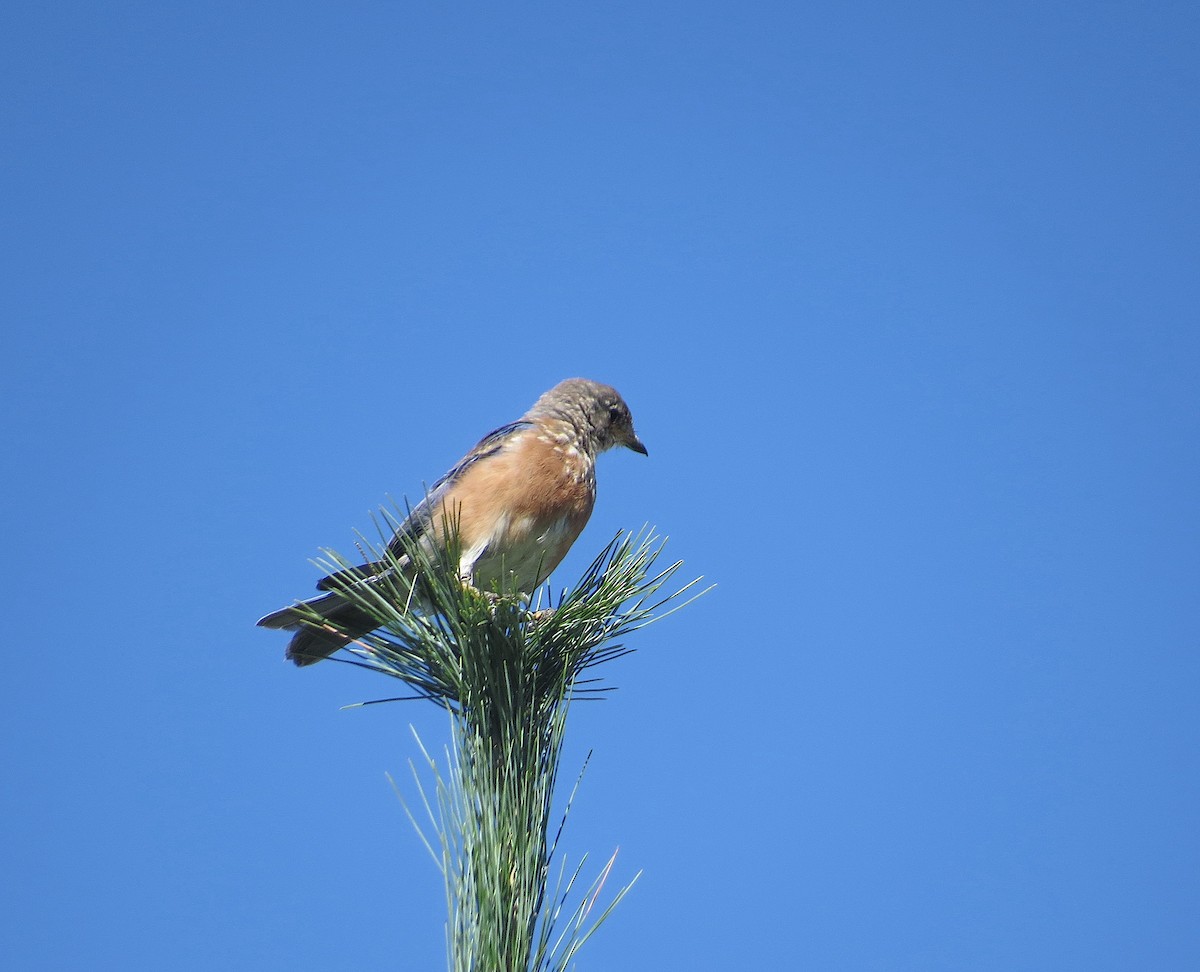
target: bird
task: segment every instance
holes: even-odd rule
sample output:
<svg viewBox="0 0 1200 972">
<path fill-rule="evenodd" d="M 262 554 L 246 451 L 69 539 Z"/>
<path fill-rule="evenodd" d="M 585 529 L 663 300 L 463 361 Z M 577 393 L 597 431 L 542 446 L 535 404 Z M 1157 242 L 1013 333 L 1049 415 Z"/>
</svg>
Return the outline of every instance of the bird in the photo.
<svg viewBox="0 0 1200 972">
<path fill-rule="evenodd" d="M 564 557 L 589 520 L 596 498 L 595 460 L 603 452 L 620 446 L 648 456 L 647 448 L 635 432 L 630 408 L 612 386 L 581 378 L 569 378 L 542 394 L 523 416 L 487 434 L 432 487 L 396 530 L 388 548 L 403 566 L 411 567 L 404 545 L 415 546 L 436 561 L 446 557 L 446 523 L 456 522 L 459 579 L 485 593 L 502 588 L 528 594 L 541 585 Z M 321 578 L 316 589 L 327 592 L 264 616 L 257 626 L 294 631 L 285 655 L 299 667 L 314 664 L 378 627 L 380 623 L 341 593 L 346 585 L 381 577 L 393 568 L 381 562 L 371 562 Z M 312 611 L 337 628 L 314 626 Z"/>
</svg>

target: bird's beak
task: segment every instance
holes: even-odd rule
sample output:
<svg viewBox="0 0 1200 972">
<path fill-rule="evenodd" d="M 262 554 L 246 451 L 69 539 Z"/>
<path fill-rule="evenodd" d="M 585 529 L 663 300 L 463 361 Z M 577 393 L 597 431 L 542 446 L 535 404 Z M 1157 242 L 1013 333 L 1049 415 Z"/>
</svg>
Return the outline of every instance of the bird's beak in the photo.
<svg viewBox="0 0 1200 972">
<path fill-rule="evenodd" d="M 628 438 L 624 444 L 631 450 L 643 455 L 648 455 L 648 451 L 646 447 L 637 435 L 631 431 Z"/>
</svg>

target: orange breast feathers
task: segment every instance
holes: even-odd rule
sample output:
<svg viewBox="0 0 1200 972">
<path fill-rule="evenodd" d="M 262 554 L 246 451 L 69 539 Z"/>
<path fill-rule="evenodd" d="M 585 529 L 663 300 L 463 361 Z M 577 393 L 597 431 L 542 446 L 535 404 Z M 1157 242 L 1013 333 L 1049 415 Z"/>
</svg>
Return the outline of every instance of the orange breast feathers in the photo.
<svg viewBox="0 0 1200 972">
<path fill-rule="evenodd" d="M 595 500 L 594 460 L 569 445 L 529 430 L 504 450 L 469 468 L 444 500 L 446 510 L 457 513 L 462 551 L 460 574 L 482 589 L 513 582 L 519 590 L 529 592 L 541 584 L 567 553 L 589 519 Z"/>
</svg>

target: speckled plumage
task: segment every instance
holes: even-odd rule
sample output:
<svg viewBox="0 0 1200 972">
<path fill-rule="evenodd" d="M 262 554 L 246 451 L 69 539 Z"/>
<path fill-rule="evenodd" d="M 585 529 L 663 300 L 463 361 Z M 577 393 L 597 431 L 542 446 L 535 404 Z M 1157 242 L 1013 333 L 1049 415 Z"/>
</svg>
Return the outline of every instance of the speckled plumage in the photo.
<svg viewBox="0 0 1200 972">
<path fill-rule="evenodd" d="M 463 580 L 487 591 L 497 586 L 529 592 L 542 583 L 563 558 L 590 518 L 596 495 L 595 460 L 600 453 L 620 445 L 646 455 L 646 449 L 634 431 L 629 409 L 619 394 L 609 386 L 577 377 L 561 382 L 541 396 L 523 417 L 488 434 L 433 487 L 424 501 L 412 510 L 390 545 L 395 553 L 403 554 L 400 536 L 417 541 L 435 557 L 444 551 L 441 525 L 446 517 L 457 518 L 461 554 L 458 568 Z M 299 666 L 319 661 L 376 626 L 374 620 L 335 591 L 302 603 L 349 630 L 345 636 L 307 626 L 294 606 L 269 614 L 258 625 L 295 631 L 286 653 Z M 349 573 L 367 579 L 380 573 L 381 564 L 365 564 Z M 334 584 L 327 576 L 317 587 L 328 592 Z"/>
</svg>

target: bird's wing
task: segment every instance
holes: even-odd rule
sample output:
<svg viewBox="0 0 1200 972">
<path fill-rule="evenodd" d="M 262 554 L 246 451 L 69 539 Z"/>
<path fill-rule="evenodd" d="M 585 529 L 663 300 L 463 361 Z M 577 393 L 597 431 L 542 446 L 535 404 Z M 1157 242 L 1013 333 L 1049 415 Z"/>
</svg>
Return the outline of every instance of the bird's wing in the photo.
<svg viewBox="0 0 1200 972">
<path fill-rule="evenodd" d="M 388 545 L 393 554 L 404 556 L 404 542 L 412 543 L 424 536 L 441 512 L 441 502 L 469 468 L 499 453 L 520 433 L 534 426 L 530 420 L 519 420 L 500 427 L 489 433 L 448 472 L 431 486 L 422 501 L 412 508 Z M 382 564 L 368 563 L 345 571 L 340 571 L 321 579 L 317 585 L 318 590 L 333 590 L 349 581 L 371 577 L 381 572 Z"/>
</svg>

